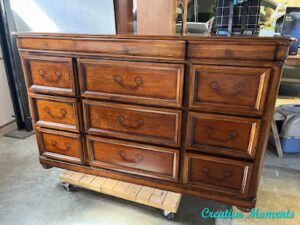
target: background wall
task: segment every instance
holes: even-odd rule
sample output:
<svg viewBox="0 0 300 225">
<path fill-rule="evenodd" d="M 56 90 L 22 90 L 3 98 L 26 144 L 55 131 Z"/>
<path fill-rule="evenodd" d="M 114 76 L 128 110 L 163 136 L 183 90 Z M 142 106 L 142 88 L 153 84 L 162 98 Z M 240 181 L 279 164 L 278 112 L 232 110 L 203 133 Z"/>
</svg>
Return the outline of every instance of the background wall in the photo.
<svg viewBox="0 0 300 225">
<path fill-rule="evenodd" d="M 26 31 L 47 32 L 78 33 L 101 34 L 115 34 L 115 20 L 113 0 L 10 0 L 10 5 L 14 15 L 15 20 L 16 30 L 22 32 Z"/>
<path fill-rule="evenodd" d="M 0 127 L 1 127 L 14 120 L 15 119 L 11 116 L 14 115 L 14 111 L 13 109 L 12 102 L 8 85 L 6 73 L 2 56 L 2 50 L 0 45 Z"/>
</svg>

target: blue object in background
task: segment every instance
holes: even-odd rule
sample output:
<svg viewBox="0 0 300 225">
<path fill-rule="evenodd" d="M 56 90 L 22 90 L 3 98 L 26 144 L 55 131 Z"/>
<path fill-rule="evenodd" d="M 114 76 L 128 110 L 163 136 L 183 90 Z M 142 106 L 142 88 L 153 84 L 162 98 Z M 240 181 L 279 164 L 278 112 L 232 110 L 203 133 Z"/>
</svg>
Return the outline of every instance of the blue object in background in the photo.
<svg viewBox="0 0 300 225">
<path fill-rule="evenodd" d="M 248 1 L 249 0 L 233 0 L 233 4 L 236 5 L 241 4 Z"/>
<path fill-rule="evenodd" d="M 283 28 L 282 32 L 282 36 L 291 37 L 298 39 L 291 45 L 290 50 L 289 54 L 292 55 L 297 55 L 300 42 L 300 8 L 296 7 L 288 7 L 286 13 L 284 20 Z"/>
<path fill-rule="evenodd" d="M 300 105 L 290 104 L 286 105 L 283 105 L 276 108 L 276 113 L 277 113 L 282 116 L 283 120 L 282 122 L 282 126 L 279 134 L 280 138 L 281 145 L 283 152 L 288 153 L 300 153 Z"/>
</svg>

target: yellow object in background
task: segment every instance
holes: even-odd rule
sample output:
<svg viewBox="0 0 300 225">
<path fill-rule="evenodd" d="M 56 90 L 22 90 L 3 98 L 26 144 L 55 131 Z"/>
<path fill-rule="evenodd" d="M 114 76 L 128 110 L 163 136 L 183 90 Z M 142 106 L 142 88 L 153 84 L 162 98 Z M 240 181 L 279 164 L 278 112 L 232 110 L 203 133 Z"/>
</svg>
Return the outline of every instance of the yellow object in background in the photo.
<svg viewBox="0 0 300 225">
<path fill-rule="evenodd" d="M 273 2 L 280 3 L 286 3 L 286 6 L 289 7 L 300 7 L 300 0 L 272 0 Z"/>
</svg>

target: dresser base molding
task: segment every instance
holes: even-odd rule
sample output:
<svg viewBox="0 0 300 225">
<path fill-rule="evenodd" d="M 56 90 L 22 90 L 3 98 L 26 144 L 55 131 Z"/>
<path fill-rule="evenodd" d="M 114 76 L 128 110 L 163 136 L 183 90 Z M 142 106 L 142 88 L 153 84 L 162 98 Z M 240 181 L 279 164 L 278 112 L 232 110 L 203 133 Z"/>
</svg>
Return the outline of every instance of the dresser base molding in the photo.
<svg viewBox="0 0 300 225">
<path fill-rule="evenodd" d="M 137 176 L 119 173 L 120 172 L 114 172 L 107 170 L 91 167 L 73 164 L 59 161 L 50 159 L 40 156 L 40 162 L 44 168 L 58 167 L 64 169 L 70 170 L 87 174 L 100 176 L 108 178 L 116 179 L 121 181 L 157 188 L 175 192 L 183 194 L 187 194 L 211 200 L 213 200 L 236 206 L 239 210 L 246 212 L 255 207 L 256 202 L 256 198 L 250 199 L 243 199 L 227 195 L 209 192 L 205 190 L 193 188 L 189 188 L 182 184 L 166 182 L 158 180 L 151 179 L 145 178 L 142 179 Z"/>
</svg>

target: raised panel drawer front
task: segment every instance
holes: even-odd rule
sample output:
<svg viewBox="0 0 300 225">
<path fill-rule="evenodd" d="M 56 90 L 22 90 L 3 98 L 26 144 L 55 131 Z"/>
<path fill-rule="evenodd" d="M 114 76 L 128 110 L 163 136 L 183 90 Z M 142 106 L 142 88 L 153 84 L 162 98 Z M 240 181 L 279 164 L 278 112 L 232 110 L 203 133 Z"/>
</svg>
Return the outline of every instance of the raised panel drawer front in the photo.
<svg viewBox="0 0 300 225">
<path fill-rule="evenodd" d="M 36 127 L 37 138 L 41 155 L 46 157 L 60 160 L 79 164 L 83 163 L 83 157 L 82 138 L 80 134 L 77 134 L 52 130 Z"/>
<path fill-rule="evenodd" d="M 128 102 L 149 104 L 153 105 L 180 106 L 182 105 L 183 82 L 184 70 L 184 65 L 178 64 L 173 64 L 153 63 L 125 61 L 104 60 L 78 59 L 81 92 L 82 96 L 91 98 L 119 100 Z"/>
<path fill-rule="evenodd" d="M 247 196 L 249 190 L 249 186 L 253 165 L 252 163 L 245 162 L 234 160 L 191 153 L 187 153 L 185 157 L 185 170 L 184 183 L 214 191 L 219 192 L 242 196 Z"/>
<path fill-rule="evenodd" d="M 29 91 L 33 92 L 42 93 L 49 93 L 61 95 L 68 95 L 75 96 L 75 79 L 73 69 L 72 58 L 60 57 L 37 56 L 33 55 L 23 55 L 22 58 L 23 63 L 26 77 L 27 84 Z"/>
<path fill-rule="evenodd" d="M 251 158 L 255 158 L 256 147 L 259 135 L 261 121 L 257 119 L 244 118 L 232 116 L 228 116 L 209 114 L 188 112 L 188 125 L 187 148 L 201 151 L 205 150 L 210 152 L 241 157 Z"/>
<path fill-rule="evenodd" d="M 235 114 L 239 114 L 262 115 L 266 96 L 271 69 L 267 68 L 234 67 L 226 66 L 213 66 L 193 65 L 191 69 L 190 96 L 189 104 L 191 108 L 195 109 L 219 112 L 227 112 Z"/>
<path fill-rule="evenodd" d="M 139 144 L 131 142 L 119 141 L 91 136 L 87 136 L 88 149 L 89 161 L 89 165 L 109 169 L 123 172 L 155 178 L 174 181 L 178 179 L 179 150 L 168 148 L 157 147 L 148 145 Z"/>
<path fill-rule="evenodd" d="M 181 110 L 158 109 L 149 107 L 131 106 L 131 105 L 107 103 L 87 100 L 83 100 L 85 127 L 86 131 L 90 134 L 95 134 L 114 137 L 131 140 L 135 140 L 144 142 L 174 146 L 179 146 L 180 142 L 181 118 Z"/>
<path fill-rule="evenodd" d="M 77 101 L 74 99 L 61 97 L 47 96 L 34 94 L 30 94 L 32 107 L 33 119 L 37 126 L 52 128 L 56 129 L 72 131 L 79 132 L 80 130 L 78 107 Z"/>
</svg>

